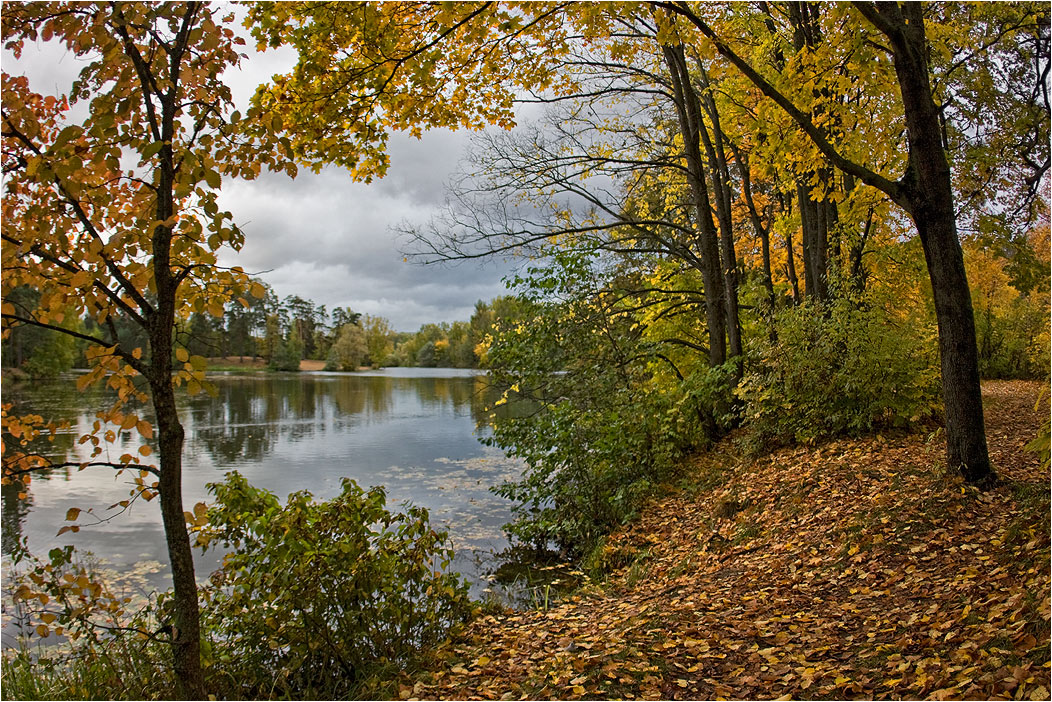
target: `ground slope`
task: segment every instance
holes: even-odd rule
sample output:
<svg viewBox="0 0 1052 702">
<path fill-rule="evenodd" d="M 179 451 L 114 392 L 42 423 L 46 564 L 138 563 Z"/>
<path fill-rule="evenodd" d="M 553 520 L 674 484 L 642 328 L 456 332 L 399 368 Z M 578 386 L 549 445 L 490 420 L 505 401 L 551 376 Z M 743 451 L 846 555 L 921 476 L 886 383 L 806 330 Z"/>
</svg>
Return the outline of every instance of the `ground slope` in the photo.
<svg viewBox="0 0 1052 702">
<path fill-rule="evenodd" d="M 630 698 L 693 699 L 732 698 L 990 698 L 1045 699 L 1049 698 L 1049 474 L 1024 447 L 1048 416 L 1047 396 L 1038 410 L 1034 403 L 1048 391 L 1039 383 L 995 382 L 983 384 L 991 455 L 1004 483 L 984 493 L 967 486 L 944 468 L 942 435 L 889 435 L 779 451 L 758 460 L 740 459 L 728 450 L 695 459 L 692 486 L 652 503 L 643 518 L 607 543 L 607 560 L 621 566 L 611 577 L 544 611 L 512 612 L 479 618 L 430 670 L 401 682 L 402 698 Z"/>
</svg>

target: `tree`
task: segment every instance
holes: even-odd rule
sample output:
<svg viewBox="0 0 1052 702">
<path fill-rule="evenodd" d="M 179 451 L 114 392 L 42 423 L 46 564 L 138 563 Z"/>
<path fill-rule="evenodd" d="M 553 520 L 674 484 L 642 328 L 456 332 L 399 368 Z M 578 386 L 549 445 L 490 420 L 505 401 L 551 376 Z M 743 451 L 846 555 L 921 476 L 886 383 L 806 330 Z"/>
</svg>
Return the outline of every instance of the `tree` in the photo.
<svg viewBox="0 0 1052 702">
<path fill-rule="evenodd" d="M 328 363 L 325 369 L 330 370 L 355 371 L 359 368 L 369 352 L 367 332 L 360 326 L 356 324 L 345 324 L 340 330 L 337 339 L 331 348 Z"/>
<path fill-rule="evenodd" d="M 316 306 L 311 300 L 302 298 L 296 295 L 291 295 L 284 298 L 283 305 L 290 317 L 290 323 L 295 327 L 303 346 L 303 358 L 316 358 L 317 342 L 316 336 L 326 316 L 324 306 Z"/>
<path fill-rule="evenodd" d="M 925 33 L 925 9 L 920 3 L 852 3 L 864 23 L 852 22 L 848 30 L 867 37 L 874 26 L 880 35 L 873 38 L 893 62 L 897 87 L 900 94 L 908 144 L 907 161 L 902 175 L 895 180 L 876 172 L 860 160 L 849 156 L 818 124 L 813 115 L 781 91 L 726 41 L 694 7 L 684 2 L 658 2 L 658 6 L 685 18 L 763 93 L 791 117 L 830 163 L 845 173 L 884 193 L 911 217 L 920 236 L 934 297 L 938 325 L 943 397 L 946 419 L 948 464 L 971 482 L 984 483 L 995 478 L 986 446 L 973 310 L 957 226 L 951 169 L 944 144 L 944 113 L 935 102 L 932 84 L 932 48 Z M 1047 21 L 1028 23 L 1036 35 L 1047 37 Z"/>
<path fill-rule="evenodd" d="M 373 367 L 379 367 L 383 365 L 384 361 L 393 350 L 393 332 L 387 319 L 379 316 L 366 315 L 362 318 L 361 326 L 365 334 L 369 361 Z"/>
<path fill-rule="evenodd" d="M 181 484 L 184 431 L 177 412 L 175 389 L 184 383 L 192 394 L 203 389 L 205 361 L 176 344 L 175 326 L 195 312 L 222 318 L 224 300 L 265 292 L 239 269 L 217 268 L 216 251 L 225 245 L 238 249 L 244 238 L 229 214 L 217 207 L 217 194 L 224 177 L 254 178 L 264 166 L 294 174 L 295 167 L 263 127 L 250 139 L 241 129 L 259 115 L 253 110 L 243 115 L 232 111 L 230 90 L 219 77 L 239 60 L 233 14 L 220 16 L 205 4 L 57 3 L 21 4 L 4 8 L 1 34 L 18 62 L 30 41 L 56 42 L 78 59 L 82 68 L 67 95 L 51 96 L 33 92 L 27 78 L 3 73 L 3 333 L 16 323 L 54 330 L 87 342 L 91 371 L 78 381 L 80 387 L 103 380 L 119 397 L 103 419 L 154 442 L 159 456 L 156 467 L 142 461 L 152 453 L 149 444 L 113 463 L 102 460 L 105 424 L 99 421 L 88 438 L 96 447 L 94 458 L 79 465 L 139 470 L 138 494 L 158 494 L 174 588 L 170 641 L 181 696 L 201 700 L 207 695 L 200 660 L 199 611 L 192 553 L 184 519 Z M 44 466 L 47 461 L 5 445 L 4 474 L 6 480 Z M 6 301 L 9 291 L 24 283 L 41 292 L 34 309 L 17 309 Z M 4 429 L 19 438 L 30 438 L 47 425 L 6 415 Z M 124 408 L 125 399 L 150 399 L 157 427 Z M 94 326 L 84 333 L 61 326 L 69 313 L 85 316 Z M 118 332 L 122 324 L 137 329 L 142 346 Z M 78 102 L 88 109 L 70 111 Z"/>
<path fill-rule="evenodd" d="M 300 334 L 298 325 L 292 324 L 285 336 L 277 341 L 274 353 L 269 362 L 269 367 L 274 370 L 285 371 L 299 371 L 304 352 L 304 346 Z"/>
</svg>

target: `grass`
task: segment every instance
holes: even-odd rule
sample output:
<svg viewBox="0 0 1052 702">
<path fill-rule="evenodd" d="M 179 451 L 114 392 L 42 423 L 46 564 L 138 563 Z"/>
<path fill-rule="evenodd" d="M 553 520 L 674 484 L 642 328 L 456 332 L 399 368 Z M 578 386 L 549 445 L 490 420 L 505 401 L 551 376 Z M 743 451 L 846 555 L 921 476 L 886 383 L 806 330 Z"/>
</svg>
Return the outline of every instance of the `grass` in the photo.
<svg viewBox="0 0 1052 702">
<path fill-rule="evenodd" d="M 157 644 L 146 646 L 128 636 L 111 639 L 103 646 L 93 646 L 21 648 L 13 653 L 5 653 L 2 660 L 2 699 L 43 699 L 66 700 L 97 699 L 160 699 L 170 696 L 175 684 L 163 652 Z"/>
</svg>

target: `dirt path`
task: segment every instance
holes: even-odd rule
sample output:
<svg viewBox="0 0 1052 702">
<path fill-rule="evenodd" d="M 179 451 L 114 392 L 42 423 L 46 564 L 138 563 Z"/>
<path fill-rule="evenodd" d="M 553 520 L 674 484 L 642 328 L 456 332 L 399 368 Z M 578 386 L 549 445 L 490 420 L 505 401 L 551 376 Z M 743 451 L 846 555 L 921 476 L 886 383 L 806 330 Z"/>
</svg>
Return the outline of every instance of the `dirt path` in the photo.
<svg viewBox="0 0 1052 702">
<path fill-rule="evenodd" d="M 698 457 L 693 464 L 698 486 L 654 502 L 640 521 L 608 540 L 609 562 L 625 564 L 606 580 L 545 611 L 512 612 L 478 619 L 431 670 L 399 684 L 402 698 L 639 698 L 664 699 L 761 698 L 1049 698 L 1049 474 L 1024 447 L 1048 415 L 1047 402 L 1035 412 L 1035 403 L 1046 391 L 1041 383 L 995 382 L 983 384 L 991 455 L 1005 483 L 981 493 L 944 469 L 941 435 L 889 435 L 781 450 L 758 460 L 743 460 L 724 453 Z"/>
</svg>

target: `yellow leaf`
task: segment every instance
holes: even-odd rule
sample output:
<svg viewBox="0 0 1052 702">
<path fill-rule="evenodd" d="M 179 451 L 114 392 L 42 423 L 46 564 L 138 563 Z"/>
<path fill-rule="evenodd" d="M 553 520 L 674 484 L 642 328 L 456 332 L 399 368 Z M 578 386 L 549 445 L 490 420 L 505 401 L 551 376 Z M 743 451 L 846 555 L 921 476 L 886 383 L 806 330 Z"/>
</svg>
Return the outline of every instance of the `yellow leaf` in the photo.
<svg viewBox="0 0 1052 702">
<path fill-rule="evenodd" d="M 148 456 L 152 454 L 152 449 L 149 445 L 145 445 L 140 446 L 138 450 L 139 454 L 143 456 Z"/>
<path fill-rule="evenodd" d="M 181 347 L 176 349 L 175 354 L 178 361 L 183 362 L 187 362 L 189 358 L 189 352 L 184 348 Z"/>
<path fill-rule="evenodd" d="M 83 510 L 74 507 L 67 510 L 65 519 L 68 521 L 75 521 L 79 517 L 79 513 Z"/>
</svg>

